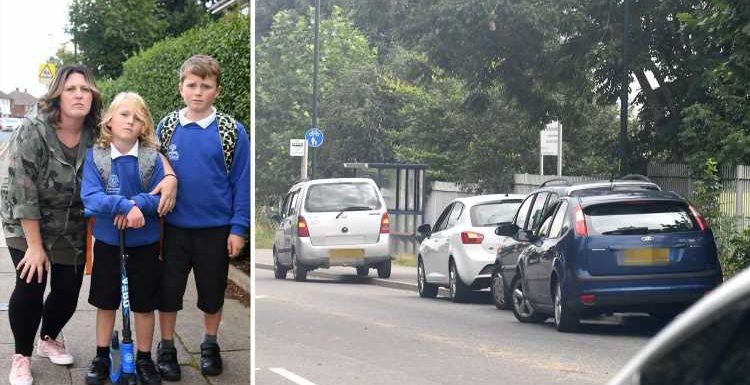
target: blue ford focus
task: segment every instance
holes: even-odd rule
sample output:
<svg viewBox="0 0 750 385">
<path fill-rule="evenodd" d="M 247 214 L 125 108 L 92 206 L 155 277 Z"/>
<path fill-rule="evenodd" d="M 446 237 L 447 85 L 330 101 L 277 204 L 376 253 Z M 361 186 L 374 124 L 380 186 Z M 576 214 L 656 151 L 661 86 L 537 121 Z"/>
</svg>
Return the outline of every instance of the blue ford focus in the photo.
<svg viewBox="0 0 750 385">
<path fill-rule="evenodd" d="M 552 195 L 531 194 L 522 205 L 514 222 L 498 226 L 497 233 L 508 237 L 498 250 L 498 265 L 505 267 L 497 273 L 510 283 L 508 293 L 504 293 L 517 319 L 522 322 L 541 322 L 552 316 L 559 331 L 574 331 L 582 318 L 616 312 L 646 312 L 658 317 L 670 317 L 685 309 L 723 281 L 712 231 L 700 215 L 683 197 L 671 192 L 640 189 L 631 191 L 624 190 L 570 196 L 565 194 L 550 201 Z M 519 220 L 518 215 L 529 217 Z"/>
</svg>

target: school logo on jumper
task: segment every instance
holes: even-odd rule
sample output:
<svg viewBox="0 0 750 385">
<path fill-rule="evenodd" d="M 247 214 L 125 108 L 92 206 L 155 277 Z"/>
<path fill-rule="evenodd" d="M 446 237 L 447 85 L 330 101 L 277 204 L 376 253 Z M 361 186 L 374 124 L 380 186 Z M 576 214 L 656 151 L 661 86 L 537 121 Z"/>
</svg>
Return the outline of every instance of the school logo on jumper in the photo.
<svg viewBox="0 0 750 385">
<path fill-rule="evenodd" d="M 117 175 L 113 173 L 114 174 L 111 174 L 106 187 L 106 193 L 112 195 L 119 195 L 120 193 L 120 183 L 119 179 Z"/>
<path fill-rule="evenodd" d="M 179 160 L 179 153 L 177 150 L 177 145 L 175 144 L 170 144 L 169 146 L 167 155 L 169 160 Z"/>
</svg>

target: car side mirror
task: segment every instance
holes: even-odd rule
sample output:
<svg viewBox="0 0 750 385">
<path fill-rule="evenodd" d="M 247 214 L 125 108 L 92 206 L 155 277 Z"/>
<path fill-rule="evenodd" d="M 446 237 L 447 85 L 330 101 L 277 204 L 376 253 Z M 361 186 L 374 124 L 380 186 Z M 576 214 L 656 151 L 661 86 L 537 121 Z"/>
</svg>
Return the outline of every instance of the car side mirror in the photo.
<svg viewBox="0 0 750 385">
<path fill-rule="evenodd" d="M 276 213 L 272 215 L 270 219 L 274 222 L 276 223 L 280 223 L 282 220 L 282 218 L 280 214 Z"/>
<path fill-rule="evenodd" d="M 429 235 L 431 232 L 431 228 L 430 224 L 422 224 L 417 228 L 417 232 L 422 235 L 425 236 Z"/>
<path fill-rule="evenodd" d="M 512 237 L 512 236 L 516 235 L 519 229 L 518 226 L 511 222 L 505 222 L 498 224 L 498 227 L 496 227 L 495 232 L 496 235 Z"/>
</svg>

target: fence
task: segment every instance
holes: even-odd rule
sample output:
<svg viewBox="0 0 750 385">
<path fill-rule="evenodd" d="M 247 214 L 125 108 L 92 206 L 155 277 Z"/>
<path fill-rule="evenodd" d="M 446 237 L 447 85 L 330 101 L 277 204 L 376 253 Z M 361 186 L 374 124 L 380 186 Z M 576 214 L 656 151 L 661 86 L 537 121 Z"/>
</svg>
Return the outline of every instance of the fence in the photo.
<svg viewBox="0 0 750 385">
<path fill-rule="evenodd" d="M 742 230 L 750 226 L 750 166 L 724 166 L 719 169 L 719 174 L 721 185 L 721 192 L 719 196 L 719 212 L 727 217 L 733 218 L 737 230 Z M 692 199 L 694 191 L 694 184 L 695 180 L 688 165 L 682 164 L 658 163 L 650 163 L 647 168 L 647 176 L 664 190 L 677 192 L 688 199 Z"/>
</svg>

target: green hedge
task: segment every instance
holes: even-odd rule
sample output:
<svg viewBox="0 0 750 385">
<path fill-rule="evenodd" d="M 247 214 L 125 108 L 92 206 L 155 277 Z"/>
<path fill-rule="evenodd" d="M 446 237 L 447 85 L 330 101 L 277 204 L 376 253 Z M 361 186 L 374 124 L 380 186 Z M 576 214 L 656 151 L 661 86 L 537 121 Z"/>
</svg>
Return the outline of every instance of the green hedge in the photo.
<svg viewBox="0 0 750 385">
<path fill-rule="evenodd" d="M 222 71 L 222 91 L 215 104 L 219 110 L 235 117 L 249 128 L 250 118 L 250 41 L 248 17 L 235 12 L 221 19 L 203 26 L 196 27 L 175 38 L 166 38 L 124 62 L 122 75 L 117 80 L 101 82 L 101 86 L 105 105 L 120 91 L 133 91 L 142 95 L 147 102 L 156 122 L 168 112 L 184 106 L 178 91 L 179 75 L 179 67 L 189 57 L 196 54 L 206 54 L 214 57 L 219 61 Z"/>
</svg>

